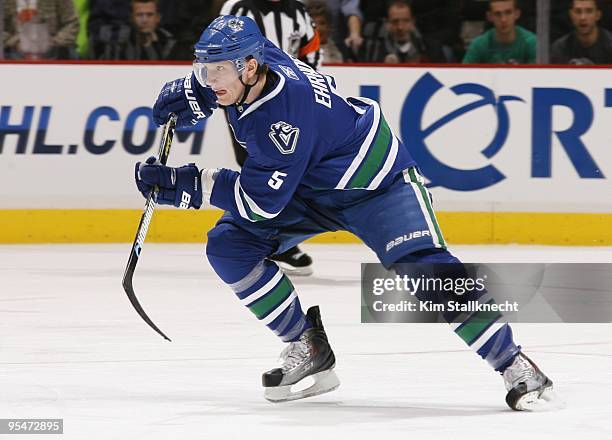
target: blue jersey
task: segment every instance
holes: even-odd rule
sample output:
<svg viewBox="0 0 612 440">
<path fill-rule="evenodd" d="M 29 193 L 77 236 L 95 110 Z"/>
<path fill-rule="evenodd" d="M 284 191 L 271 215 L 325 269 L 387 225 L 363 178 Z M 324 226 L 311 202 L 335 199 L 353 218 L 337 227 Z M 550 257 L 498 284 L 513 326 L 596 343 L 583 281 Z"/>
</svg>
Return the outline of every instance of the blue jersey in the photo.
<svg viewBox="0 0 612 440">
<path fill-rule="evenodd" d="M 237 141 L 247 150 L 248 156 L 240 173 L 223 168 L 216 177 L 211 196 L 211 204 L 229 211 L 234 215 L 254 222 L 276 217 L 296 194 L 306 198 L 315 198 L 323 192 L 360 189 L 371 190 L 388 187 L 403 170 L 416 164 L 387 123 L 377 102 L 364 98 L 342 97 L 336 89 L 333 78 L 318 73 L 306 64 L 286 54 L 267 41 L 264 54 L 271 75 L 277 76 L 275 85 L 267 90 L 253 103 L 228 107 L 231 128 Z"/>
</svg>

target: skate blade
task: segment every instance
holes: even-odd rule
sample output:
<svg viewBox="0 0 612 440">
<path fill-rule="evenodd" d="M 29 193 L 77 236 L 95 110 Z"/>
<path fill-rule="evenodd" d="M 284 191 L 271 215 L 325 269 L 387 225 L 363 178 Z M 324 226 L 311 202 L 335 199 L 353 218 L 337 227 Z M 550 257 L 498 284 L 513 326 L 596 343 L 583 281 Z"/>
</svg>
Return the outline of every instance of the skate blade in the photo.
<svg viewBox="0 0 612 440">
<path fill-rule="evenodd" d="M 516 405 L 516 410 L 520 411 L 537 412 L 552 411 L 562 409 L 565 407 L 565 402 L 553 391 L 552 387 L 539 391 L 528 393 L 519 399 Z"/>
<path fill-rule="evenodd" d="M 301 267 L 297 268 L 285 263 L 276 261 L 277 265 L 279 265 L 281 271 L 285 274 L 291 276 L 309 276 L 313 274 L 312 266 Z"/>
<path fill-rule="evenodd" d="M 291 389 L 301 382 L 291 385 L 265 388 L 264 397 L 269 401 L 275 403 L 279 403 L 311 397 L 330 392 L 336 390 L 341 383 L 332 368 L 331 370 L 322 371 L 311 376 L 314 381 L 314 384 L 304 390 L 292 392 Z"/>
</svg>

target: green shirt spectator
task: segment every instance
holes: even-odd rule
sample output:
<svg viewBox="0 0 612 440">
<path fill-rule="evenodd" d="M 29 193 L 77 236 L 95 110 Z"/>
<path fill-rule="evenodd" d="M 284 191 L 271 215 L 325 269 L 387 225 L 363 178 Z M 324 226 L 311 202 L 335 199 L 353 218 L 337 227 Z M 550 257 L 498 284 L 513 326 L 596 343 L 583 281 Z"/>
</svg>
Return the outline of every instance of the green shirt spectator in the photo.
<svg viewBox="0 0 612 440">
<path fill-rule="evenodd" d="M 513 42 L 508 44 L 497 42 L 494 28 L 477 37 L 470 45 L 463 59 L 463 63 L 502 64 L 533 64 L 536 60 L 536 35 L 521 27 L 517 25 L 516 30 L 516 37 Z"/>
<path fill-rule="evenodd" d="M 516 0 L 489 0 L 487 15 L 487 20 L 492 23 L 493 27 L 475 39 L 470 45 L 463 59 L 463 63 L 472 63 L 525 64 L 536 63 L 536 35 L 515 24 L 522 14 Z"/>
<path fill-rule="evenodd" d="M 80 59 L 88 59 L 88 44 L 87 25 L 89 17 L 89 0 L 74 0 L 75 8 L 76 9 L 80 24 L 80 29 L 76 39 L 77 47 L 77 51 Z"/>
</svg>

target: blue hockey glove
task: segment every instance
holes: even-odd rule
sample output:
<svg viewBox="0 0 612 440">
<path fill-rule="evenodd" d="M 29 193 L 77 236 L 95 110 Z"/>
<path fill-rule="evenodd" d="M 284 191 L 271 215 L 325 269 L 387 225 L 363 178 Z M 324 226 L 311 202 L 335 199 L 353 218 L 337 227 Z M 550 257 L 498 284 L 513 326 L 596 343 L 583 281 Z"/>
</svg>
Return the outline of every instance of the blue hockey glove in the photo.
<svg viewBox="0 0 612 440">
<path fill-rule="evenodd" d="M 179 128 L 195 125 L 211 115 L 214 109 L 218 107 L 216 95 L 212 89 L 208 87 L 202 87 L 196 79 L 194 74 L 192 73 L 184 78 L 180 78 L 165 84 L 160 93 L 153 107 L 153 120 L 159 126 L 164 125 L 167 121 L 170 113 L 175 113 L 177 116 L 177 122 L 176 126 Z"/>
<path fill-rule="evenodd" d="M 146 199 L 154 186 L 158 185 L 159 189 L 157 201 L 161 204 L 172 205 L 180 208 L 187 209 L 191 207 L 199 209 L 202 204 L 203 197 L 201 180 L 199 171 L 195 164 L 190 164 L 175 168 L 170 167 L 160 164 L 155 157 L 149 157 L 144 163 L 138 162 L 135 168 L 135 172 L 136 186 Z"/>
</svg>

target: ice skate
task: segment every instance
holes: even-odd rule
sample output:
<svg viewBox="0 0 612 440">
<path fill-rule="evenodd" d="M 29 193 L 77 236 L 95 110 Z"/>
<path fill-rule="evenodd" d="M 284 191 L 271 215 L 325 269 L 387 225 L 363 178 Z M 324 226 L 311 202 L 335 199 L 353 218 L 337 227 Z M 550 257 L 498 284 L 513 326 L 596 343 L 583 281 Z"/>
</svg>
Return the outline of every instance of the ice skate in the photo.
<svg viewBox="0 0 612 440">
<path fill-rule="evenodd" d="M 503 372 L 503 376 L 506 388 L 508 392 L 506 396 L 506 402 L 513 410 L 520 411 L 532 411 L 545 408 L 549 402 L 555 400 L 555 396 L 553 392 L 553 382 L 545 375 L 540 370 L 535 363 L 522 353 L 518 353 L 511 365 Z"/>
<path fill-rule="evenodd" d="M 303 276 L 308 276 L 313 273 L 312 266 L 312 261 L 311 257 L 304 253 L 296 246 L 280 254 L 273 255 L 268 258 L 276 262 L 277 262 L 282 271 L 288 275 Z"/>
<path fill-rule="evenodd" d="M 313 306 L 307 311 L 307 316 L 313 324 L 313 328 L 308 329 L 303 333 L 298 341 L 292 342 L 281 353 L 282 366 L 269 371 L 262 375 L 262 382 L 265 389 L 264 397 L 271 402 L 282 402 L 300 399 L 326 393 L 337 389 L 340 383 L 333 369 L 335 365 L 335 356 L 328 342 L 322 323 L 318 306 Z M 315 380 L 311 386 L 304 388 L 300 388 L 304 381 Z"/>
</svg>

